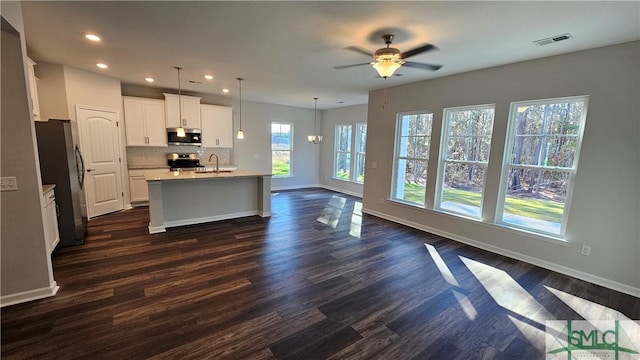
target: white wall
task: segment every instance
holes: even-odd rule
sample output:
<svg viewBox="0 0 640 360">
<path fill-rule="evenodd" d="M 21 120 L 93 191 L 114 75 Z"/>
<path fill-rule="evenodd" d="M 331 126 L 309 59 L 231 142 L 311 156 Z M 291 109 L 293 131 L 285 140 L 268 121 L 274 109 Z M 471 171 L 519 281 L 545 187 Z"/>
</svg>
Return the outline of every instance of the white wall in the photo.
<svg viewBox="0 0 640 360">
<path fill-rule="evenodd" d="M 364 211 L 447 236 L 613 288 L 640 296 L 640 231 L 639 227 L 640 181 L 639 107 L 640 89 L 640 41 L 624 44 L 513 64 L 395 87 L 388 89 L 388 106 L 383 110 L 383 90 L 370 91 L 368 118 L 368 144 L 376 144 L 367 148 L 367 175 L 364 190 Z M 446 107 L 480 104 L 495 104 L 496 108 L 493 137 L 487 175 L 484 215 L 492 216 L 496 206 L 505 139 L 509 104 L 514 101 L 570 96 L 590 95 L 585 131 L 566 234 L 568 244 L 562 245 L 486 223 L 466 220 L 434 211 L 400 205 L 387 200 L 390 188 L 396 112 L 430 109 L 434 111 L 431 159 L 427 192 L 433 194 L 435 185 L 437 151 L 440 141 L 442 110 Z M 589 245 L 593 249 L 590 257 L 579 255 L 582 245 Z M 370 168 L 373 161 L 378 163 L 378 169 Z"/>
<path fill-rule="evenodd" d="M 351 124 L 353 133 L 356 134 L 356 123 L 367 123 L 367 104 L 362 105 L 358 105 L 322 111 L 322 133 L 324 139 L 321 145 L 321 150 L 319 166 L 320 170 L 320 184 L 325 188 L 353 195 L 362 197 L 363 193 L 363 184 L 336 179 L 333 176 L 335 141 L 335 127 L 339 124 Z M 355 149 L 355 138 L 352 138 L 352 145 Z M 355 161 L 354 157 L 351 161 Z"/>
<path fill-rule="evenodd" d="M 3 1 L 1 5 L 2 17 L 20 34 L 12 35 L 3 23 L 1 61 L 2 71 L 1 112 L 1 172 L 3 177 L 16 176 L 18 191 L 5 191 L 0 195 L 1 211 L 0 238 L 1 272 L 0 302 L 2 306 L 54 295 L 58 289 L 53 277 L 51 261 L 46 248 L 42 191 L 33 120 L 33 115 L 30 110 L 26 71 L 26 47 L 24 42 L 22 16 L 20 3 Z"/>
<path fill-rule="evenodd" d="M 272 190 L 278 190 L 318 186 L 318 177 L 319 145 L 310 144 L 307 140 L 307 136 L 314 133 L 314 109 L 307 109 L 255 102 L 242 102 L 242 126 L 245 133 L 245 140 L 235 140 L 234 149 L 235 161 L 240 169 L 254 169 L 271 172 L 271 122 L 293 123 L 294 127 L 294 135 L 292 169 L 292 176 L 285 178 L 272 178 Z M 234 120 L 235 126 L 239 126 L 238 112 L 234 110 Z"/>
</svg>

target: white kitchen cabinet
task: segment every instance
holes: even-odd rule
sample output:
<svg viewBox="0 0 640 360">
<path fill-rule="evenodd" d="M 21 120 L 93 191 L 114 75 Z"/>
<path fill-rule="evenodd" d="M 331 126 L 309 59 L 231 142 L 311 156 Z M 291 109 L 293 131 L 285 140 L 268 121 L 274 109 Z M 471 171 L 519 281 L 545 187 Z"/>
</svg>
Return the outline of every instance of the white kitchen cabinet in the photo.
<svg viewBox="0 0 640 360">
<path fill-rule="evenodd" d="M 200 112 L 200 97 L 187 96 L 183 95 L 180 97 L 179 95 L 175 94 L 164 93 L 165 97 L 166 115 L 166 128 L 173 128 L 182 127 L 192 129 L 201 129 Z M 180 119 L 180 102 L 182 105 L 182 119 Z"/>
<path fill-rule="evenodd" d="M 123 97 L 126 137 L 128 146 L 167 147 L 167 133 L 165 125 L 165 103 L 161 100 L 132 97 Z"/>
<path fill-rule="evenodd" d="M 57 206 L 55 200 L 55 195 L 54 186 L 48 185 L 43 194 L 45 201 L 45 211 L 46 215 L 45 228 L 45 237 L 47 250 L 50 255 L 60 241 L 57 217 Z"/>
<path fill-rule="evenodd" d="M 30 92 L 31 96 L 30 100 L 34 119 L 40 121 L 39 102 L 37 88 L 37 79 L 35 75 L 35 67 L 36 63 L 29 58 L 27 58 L 28 64 L 28 76 Z"/>
<path fill-rule="evenodd" d="M 169 172 L 169 169 L 165 168 L 158 168 L 156 169 L 135 169 L 129 170 L 129 178 L 130 196 L 130 200 L 133 205 L 146 205 L 149 199 L 148 187 L 144 175 L 147 172 Z"/>
<path fill-rule="evenodd" d="M 211 105 L 201 105 L 200 108 L 201 112 L 202 138 L 202 146 L 212 148 L 233 148 L 233 120 L 232 109 L 231 107 Z"/>
</svg>

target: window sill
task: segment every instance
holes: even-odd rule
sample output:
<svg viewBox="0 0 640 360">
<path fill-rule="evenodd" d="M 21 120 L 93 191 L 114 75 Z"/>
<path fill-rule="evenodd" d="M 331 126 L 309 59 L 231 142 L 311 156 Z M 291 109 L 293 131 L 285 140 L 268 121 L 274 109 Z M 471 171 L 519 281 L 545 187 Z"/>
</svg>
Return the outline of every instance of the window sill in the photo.
<svg viewBox="0 0 640 360">
<path fill-rule="evenodd" d="M 333 176 L 332 179 L 335 180 L 346 182 L 353 183 L 358 185 L 362 185 L 365 183 L 363 182 L 359 182 L 348 179 L 341 178 Z"/>
<path fill-rule="evenodd" d="M 429 209 L 420 204 L 401 201 L 402 200 L 388 198 L 387 201 L 398 205 L 403 206 L 433 214 L 436 214 L 456 219 L 461 221 L 478 225 L 495 230 L 505 231 L 522 236 L 526 236 L 535 240 L 544 241 L 568 247 L 572 245 L 567 239 L 549 234 L 543 233 L 539 233 L 505 224 L 486 221 L 481 219 L 467 216 L 441 209 Z"/>
</svg>

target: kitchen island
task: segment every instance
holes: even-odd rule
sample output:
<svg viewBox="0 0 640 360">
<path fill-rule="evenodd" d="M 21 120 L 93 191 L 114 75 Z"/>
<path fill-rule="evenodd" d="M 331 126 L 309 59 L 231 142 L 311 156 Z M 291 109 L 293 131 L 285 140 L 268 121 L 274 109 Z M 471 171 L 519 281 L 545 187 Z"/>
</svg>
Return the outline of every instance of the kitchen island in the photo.
<svg viewBox="0 0 640 360">
<path fill-rule="evenodd" d="M 253 170 L 237 170 L 230 172 L 209 172 L 175 171 L 163 173 L 145 173 L 145 179 L 148 185 L 149 195 L 149 207 L 150 221 L 148 229 L 150 234 L 164 232 L 166 228 L 235 218 L 258 215 L 262 217 L 271 217 L 271 174 Z"/>
</svg>

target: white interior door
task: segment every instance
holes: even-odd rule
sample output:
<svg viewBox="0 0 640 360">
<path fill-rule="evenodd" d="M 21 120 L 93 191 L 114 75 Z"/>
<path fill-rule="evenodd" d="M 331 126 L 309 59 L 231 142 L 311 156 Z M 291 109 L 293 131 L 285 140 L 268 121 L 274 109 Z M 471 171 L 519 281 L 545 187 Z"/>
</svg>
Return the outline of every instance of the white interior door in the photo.
<svg viewBox="0 0 640 360">
<path fill-rule="evenodd" d="M 76 109 L 80 132 L 80 140 L 85 161 L 85 192 L 87 216 L 89 218 L 116 211 L 122 210 L 124 205 L 122 186 L 121 161 L 117 112 L 113 111 L 93 109 L 79 106 Z"/>
</svg>

